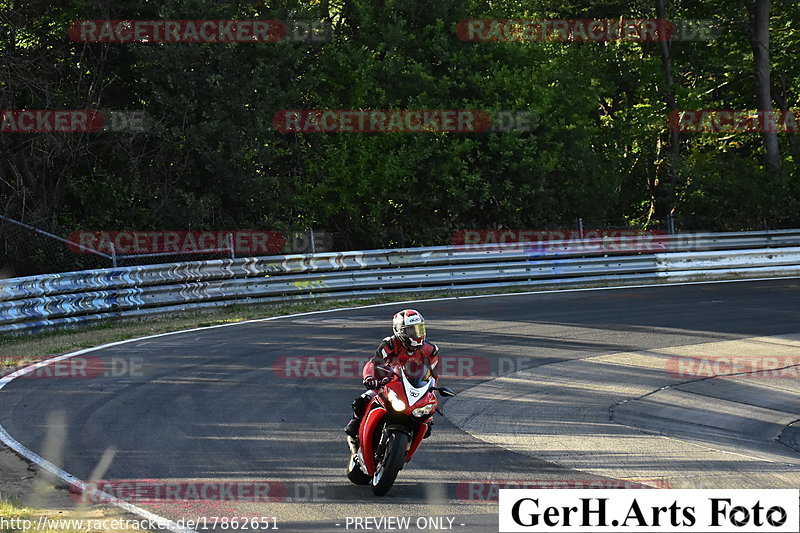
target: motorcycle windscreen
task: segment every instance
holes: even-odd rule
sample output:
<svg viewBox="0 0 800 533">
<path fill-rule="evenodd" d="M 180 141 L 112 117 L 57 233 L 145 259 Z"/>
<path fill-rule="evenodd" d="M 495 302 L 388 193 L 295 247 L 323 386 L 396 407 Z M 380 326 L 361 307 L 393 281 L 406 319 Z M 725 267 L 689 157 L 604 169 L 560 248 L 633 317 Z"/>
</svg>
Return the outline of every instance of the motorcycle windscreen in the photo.
<svg viewBox="0 0 800 533">
<path fill-rule="evenodd" d="M 416 388 L 420 388 L 425 386 L 431 378 L 431 373 L 427 366 L 422 362 L 415 359 L 409 359 L 403 367 L 405 375 L 410 385 Z"/>
</svg>

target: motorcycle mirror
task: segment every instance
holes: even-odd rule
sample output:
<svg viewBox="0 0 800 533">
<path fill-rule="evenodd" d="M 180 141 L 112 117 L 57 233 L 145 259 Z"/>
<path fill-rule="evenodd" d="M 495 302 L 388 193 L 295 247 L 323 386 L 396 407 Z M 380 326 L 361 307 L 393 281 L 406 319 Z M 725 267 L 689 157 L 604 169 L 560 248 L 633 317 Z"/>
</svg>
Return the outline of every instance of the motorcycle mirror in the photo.
<svg viewBox="0 0 800 533">
<path fill-rule="evenodd" d="M 436 390 L 440 392 L 443 396 L 448 397 L 452 397 L 456 395 L 456 393 L 450 389 L 446 387 L 437 387 Z"/>
</svg>

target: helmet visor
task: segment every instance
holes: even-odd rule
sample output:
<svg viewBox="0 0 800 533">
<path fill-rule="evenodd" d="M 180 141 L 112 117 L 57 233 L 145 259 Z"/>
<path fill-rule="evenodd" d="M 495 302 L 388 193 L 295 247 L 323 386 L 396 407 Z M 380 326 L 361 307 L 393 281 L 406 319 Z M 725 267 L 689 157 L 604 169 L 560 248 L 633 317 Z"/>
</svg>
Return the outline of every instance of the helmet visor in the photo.
<svg viewBox="0 0 800 533">
<path fill-rule="evenodd" d="M 416 324 L 414 325 L 409 325 L 404 327 L 404 331 L 406 335 L 410 338 L 417 339 L 424 338 L 426 333 L 425 332 L 425 324 Z"/>
</svg>

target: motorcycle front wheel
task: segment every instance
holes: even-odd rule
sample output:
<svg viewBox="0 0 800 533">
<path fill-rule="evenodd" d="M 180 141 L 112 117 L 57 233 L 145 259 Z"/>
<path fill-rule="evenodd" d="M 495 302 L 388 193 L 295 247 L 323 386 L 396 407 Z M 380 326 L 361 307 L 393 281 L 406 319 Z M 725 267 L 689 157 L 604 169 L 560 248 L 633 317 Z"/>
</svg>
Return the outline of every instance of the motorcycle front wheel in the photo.
<svg viewBox="0 0 800 533">
<path fill-rule="evenodd" d="M 392 486 L 398 473 L 404 464 L 409 442 L 409 437 L 405 433 L 399 432 L 393 432 L 389 437 L 384 454 L 379 463 L 376 460 L 376 472 L 372 479 L 372 490 L 375 495 L 380 496 L 385 495 Z"/>
</svg>

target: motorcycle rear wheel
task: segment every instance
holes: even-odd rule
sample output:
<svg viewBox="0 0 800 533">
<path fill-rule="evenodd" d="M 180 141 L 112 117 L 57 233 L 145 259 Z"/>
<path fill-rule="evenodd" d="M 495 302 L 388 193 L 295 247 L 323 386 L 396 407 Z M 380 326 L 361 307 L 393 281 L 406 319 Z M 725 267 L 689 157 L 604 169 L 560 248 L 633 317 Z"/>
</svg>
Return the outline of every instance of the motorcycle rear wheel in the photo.
<svg viewBox="0 0 800 533">
<path fill-rule="evenodd" d="M 409 442 L 409 437 L 405 433 L 399 432 L 394 432 L 390 436 L 386 446 L 386 450 L 382 459 L 379 467 L 372 479 L 372 490 L 375 495 L 382 496 L 386 494 L 392 486 L 398 473 L 402 468 L 404 464 Z"/>
</svg>

